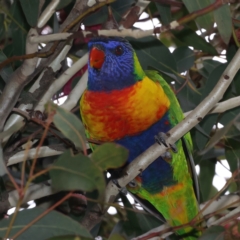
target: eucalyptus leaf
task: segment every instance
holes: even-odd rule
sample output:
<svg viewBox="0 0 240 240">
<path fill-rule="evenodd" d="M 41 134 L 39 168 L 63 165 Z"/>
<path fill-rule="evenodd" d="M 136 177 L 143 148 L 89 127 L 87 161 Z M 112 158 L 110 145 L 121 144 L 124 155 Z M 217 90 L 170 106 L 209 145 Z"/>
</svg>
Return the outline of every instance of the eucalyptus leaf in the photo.
<svg viewBox="0 0 240 240">
<path fill-rule="evenodd" d="M 76 190 L 91 191 L 97 189 L 101 197 L 105 186 L 105 181 L 103 175 L 102 170 L 93 163 L 88 157 L 81 154 L 73 155 L 71 151 L 72 150 L 68 150 L 63 153 L 51 167 L 50 172 L 53 187 L 58 190 Z"/>
<path fill-rule="evenodd" d="M 26 18 L 28 23 L 31 27 L 36 27 L 38 18 L 39 2 L 39 0 L 20 0 L 21 5 Z"/>
<path fill-rule="evenodd" d="M 55 113 L 53 121 L 56 126 L 63 134 L 66 137 L 73 142 L 76 146 L 77 147 L 81 149 L 86 149 L 86 143 L 85 145 L 86 139 L 85 134 L 85 130 L 81 122 L 77 117 L 76 115 L 56 105 L 52 104 L 50 104 L 52 110 L 57 112 Z"/>
<path fill-rule="evenodd" d="M 140 62 L 143 69 L 147 69 L 150 66 L 164 72 L 176 74 L 177 72 L 177 68 L 176 63 L 174 58 L 167 47 L 154 37 L 150 36 L 151 37 L 147 37 L 137 40 L 139 41 L 133 40 L 130 41 L 130 42 L 135 50 L 139 59 Z"/>
<path fill-rule="evenodd" d="M 230 8 L 231 7 L 227 4 L 224 5 L 214 11 L 214 18 L 216 22 L 218 30 L 225 44 L 228 44 L 232 34 L 232 18 Z M 215 2 L 215 0 L 212 0 L 212 2 Z"/>
<path fill-rule="evenodd" d="M 156 6 L 160 16 L 160 20 L 162 24 L 162 25 L 166 25 L 170 23 L 172 21 L 171 12 L 171 6 L 166 4 L 156 3 Z"/>
<path fill-rule="evenodd" d="M 27 33 L 30 27 L 26 21 L 26 20 L 25 16 L 23 12 L 19 1 L 14 1 L 12 5 L 11 6 L 9 14 L 11 15 L 11 19 L 12 19 L 9 29 L 11 31 L 12 35 L 12 42 L 11 55 L 23 55 L 25 54 L 25 50 L 26 40 Z M 7 55 L 8 57 L 10 56 L 8 55 Z"/>
<path fill-rule="evenodd" d="M 212 226 L 208 229 L 207 229 L 199 239 L 200 240 L 210 240 L 208 239 L 215 240 L 222 240 L 226 239 L 224 237 L 225 230 L 224 227 L 220 226 Z"/>
<path fill-rule="evenodd" d="M 214 196 L 217 192 L 217 190 L 213 187 L 212 183 L 214 175 L 215 175 L 215 168 L 216 160 L 214 159 L 208 159 L 210 160 L 205 160 L 200 162 L 199 164 L 200 168 L 199 181 L 201 196 L 202 201 L 200 202 L 203 202 Z"/>
<path fill-rule="evenodd" d="M 240 144 L 239 140 L 231 139 L 225 139 L 226 149 L 226 158 L 230 167 L 231 172 L 233 172 L 239 168 L 240 164 Z"/>
<path fill-rule="evenodd" d="M 107 239 L 110 240 L 125 240 L 125 238 L 119 234 L 113 234 Z"/>
<path fill-rule="evenodd" d="M 203 52 L 208 53 L 212 55 L 218 55 L 218 53 L 214 47 L 204 39 L 200 36 L 196 34 L 196 32 L 186 26 L 185 28 L 180 31 L 174 30 L 176 31 L 172 31 L 177 40 L 181 41 L 183 47 L 184 46 L 190 46 L 194 47 L 194 49 L 198 50 L 202 50 Z"/>
<path fill-rule="evenodd" d="M 78 236 L 76 235 L 66 235 L 62 236 L 52 237 L 46 240 L 93 240 L 94 238 L 83 237 L 79 235 Z"/>
<path fill-rule="evenodd" d="M 210 5 L 211 4 L 211 0 L 183 0 L 184 3 L 190 13 L 194 12 L 195 11 L 200 10 Z M 214 20 L 213 13 L 211 12 L 209 13 L 208 13 L 198 17 L 195 21 L 197 22 L 200 28 L 204 28 L 204 29 L 208 30 L 213 26 Z"/>
<path fill-rule="evenodd" d="M 189 47 L 183 47 L 176 48 L 173 53 L 173 57 L 174 57 L 177 64 L 177 68 L 180 73 L 188 70 L 193 66 L 195 58 L 194 53 Z"/>
<path fill-rule="evenodd" d="M 61 213 L 56 211 L 52 211 L 47 214 L 34 223 L 26 230 L 20 235 L 18 239 L 25 240 L 32 239 L 37 240 L 41 240 L 53 237 L 64 235 L 77 235 L 88 238 L 91 238 L 91 236 L 87 229 L 86 229 L 77 222 Z M 18 213 L 14 222 L 11 229 L 9 237 L 10 238 L 25 227 L 32 221 L 45 212 L 46 210 L 36 207 L 35 208 L 22 211 Z M 0 237 L 4 237 L 7 230 L 12 219 L 14 215 L 12 215 L 8 218 L 2 219 L 0 222 Z"/>
<path fill-rule="evenodd" d="M 128 157 L 128 150 L 121 146 L 117 144 L 113 143 L 105 143 L 105 144 L 98 146 L 94 151 L 91 156 L 91 158 L 97 166 L 99 166 L 102 170 L 106 170 L 110 168 L 118 168 L 124 165 Z"/>
</svg>

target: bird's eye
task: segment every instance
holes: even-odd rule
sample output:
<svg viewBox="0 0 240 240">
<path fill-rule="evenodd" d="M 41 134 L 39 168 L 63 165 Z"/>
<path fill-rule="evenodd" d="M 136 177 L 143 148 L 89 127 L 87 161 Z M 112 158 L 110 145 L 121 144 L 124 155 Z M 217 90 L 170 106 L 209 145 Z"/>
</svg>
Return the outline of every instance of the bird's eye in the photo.
<svg viewBox="0 0 240 240">
<path fill-rule="evenodd" d="M 120 45 L 116 47 L 115 49 L 115 53 L 118 57 L 119 56 L 123 54 L 123 50 L 122 45 L 121 47 Z"/>
</svg>

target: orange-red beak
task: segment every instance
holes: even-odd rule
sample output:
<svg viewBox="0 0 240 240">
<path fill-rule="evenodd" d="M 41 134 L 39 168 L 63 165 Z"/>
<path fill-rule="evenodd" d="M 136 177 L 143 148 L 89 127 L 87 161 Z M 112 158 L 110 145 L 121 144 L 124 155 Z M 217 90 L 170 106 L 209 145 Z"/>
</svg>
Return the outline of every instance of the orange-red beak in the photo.
<svg viewBox="0 0 240 240">
<path fill-rule="evenodd" d="M 93 47 L 90 53 L 90 66 L 96 69 L 100 69 L 101 68 L 103 64 L 105 59 L 105 55 L 104 51 L 101 50 L 96 47 Z"/>
</svg>

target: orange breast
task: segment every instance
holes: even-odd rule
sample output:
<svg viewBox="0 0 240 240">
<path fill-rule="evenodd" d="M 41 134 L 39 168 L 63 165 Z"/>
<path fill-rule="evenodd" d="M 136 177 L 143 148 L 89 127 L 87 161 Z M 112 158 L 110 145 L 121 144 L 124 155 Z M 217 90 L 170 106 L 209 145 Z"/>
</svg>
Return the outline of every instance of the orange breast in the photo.
<svg viewBox="0 0 240 240">
<path fill-rule="evenodd" d="M 103 141 L 112 141 L 120 139 L 126 136 L 134 135 L 145 130 L 160 119 L 165 113 L 168 110 L 170 103 L 162 88 L 159 84 L 152 81 L 146 77 L 143 80 L 130 87 L 120 90 L 116 90 L 109 92 L 98 92 L 86 90 L 81 98 L 80 107 L 83 122 L 92 139 Z"/>
</svg>

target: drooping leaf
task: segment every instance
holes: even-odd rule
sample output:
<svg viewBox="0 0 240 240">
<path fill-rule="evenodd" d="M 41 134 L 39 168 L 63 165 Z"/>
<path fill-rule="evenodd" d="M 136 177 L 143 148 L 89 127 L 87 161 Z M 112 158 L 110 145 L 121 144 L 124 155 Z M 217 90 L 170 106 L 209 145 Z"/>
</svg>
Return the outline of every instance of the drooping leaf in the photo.
<svg viewBox="0 0 240 240">
<path fill-rule="evenodd" d="M 214 47 L 204 39 L 200 36 L 196 34 L 193 30 L 187 27 L 184 27 L 184 29 L 180 31 L 172 31 L 174 35 L 178 41 L 181 41 L 182 45 L 180 46 L 191 46 L 195 48 L 197 50 L 201 50 L 206 53 L 208 53 L 212 55 L 217 55 L 218 53 Z"/>
<path fill-rule="evenodd" d="M 53 237 L 64 235 L 77 235 L 88 238 L 92 238 L 91 237 L 90 233 L 82 226 L 77 222 L 70 218 L 56 211 L 51 211 L 34 224 L 20 235 L 18 239 L 26 240 L 29 239 L 41 240 Z M 44 212 L 44 210 L 36 206 L 35 208 L 19 212 L 13 224 L 9 237 L 10 238 L 22 229 L 32 221 Z M 5 234 L 13 215 L 6 219 L 2 219 L 0 222 L 0 237 L 4 237 Z"/>
<path fill-rule="evenodd" d="M 140 39 L 137 42 L 135 39 L 130 41 L 137 54 L 140 61 L 141 65 L 145 70 L 150 66 L 156 68 L 157 70 L 169 73 L 174 73 L 174 75 L 177 71 L 177 68 L 176 63 L 174 58 L 167 47 L 154 37 L 150 36 L 151 37 L 147 37 Z"/>
<path fill-rule="evenodd" d="M 84 127 L 83 126 L 81 122 L 76 116 L 76 115 L 70 112 L 69 112 L 62 108 L 56 105 L 52 104 L 51 105 L 51 109 L 56 111 L 53 121 L 56 126 L 63 134 L 65 136 L 75 144 L 78 148 L 82 149 L 86 149 L 86 145 L 85 144 L 86 140 Z"/>
<path fill-rule="evenodd" d="M 46 240 L 93 240 L 94 238 L 83 237 L 79 235 L 78 236 L 76 235 L 66 235 L 62 236 L 52 237 Z"/>
<path fill-rule="evenodd" d="M 215 189 L 214 188 L 212 184 L 213 178 L 215 174 L 215 168 L 216 160 L 214 159 L 208 159 L 210 160 L 201 161 L 199 164 L 200 168 L 199 181 L 201 196 L 202 202 L 206 201 L 207 200 L 216 194 L 217 190 Z"/>
<path fill-rule="evenodd" d="M 173 55 L 177 64 L 177 68 L 180 73 L 190 69 L 193 66 L 195 58 L 194 56 L 194 52 L 190 49 L 187 47 L 183 47 L 185 46 L 181 47 L 180 47 L 174 50 Z"/>
<path fill-rule="evenodd" d="M 227 44 L 228 44 L 232 34 L 232 19 L 231 15 L 230 6 L 227 4 L 224 5 L 214 11 L 214 18 L 216 22 L 218 30 L 221 36 L 223 41 Z M 210 0 L 213 2 L 211 3 L 215 2 L 215 0 Z"/>
<path fill-rule="evenodd" d="M 101 169 L 94 164 L 89 158 L 81 154 L 73 155 L 70 150 L 65 151 L 52 166 L 50 170 L 50 174 L 52 181 L 53 187 L 59 190 L 76 190 L 91 191 L 97 189 L 100 195 L 102 194 L 105 186 L 105 181 Z"/>
<path fill-rule="evenodd" d="M 123 166 L 127 159 L 128 155 L 128 150 L 121 146 L 117 144 L 113 143 L 106 143 L 102 145 L 97 147 L 93 152 L 91 156 L 91 158 L 97 166 L 99 166 L 102 170 L 106 170 L 110 168 L 118 168 L 122 166 Z"/>
<path fill-rule="evenodd" d="M 28 23 L 26 21 L 25 16 L 23 12 L 19 1 L 14 1 L 10 9 L 9 14 L 11 17 L 11 23 L 9 27 L 10 30 L 12 34 L 12 39 L 11 56 L 14 55 L 24 55 L 25 53 L 26 38 L 29 27 Z M 7 53 L 7 52 L 4 51 L 8 57 L 9 56 Z"/>
<path fill-rule="evenodd" d="M 224 238 L 224 234 L 225 230 L 224 227 L 220 226 L 211 226 L 210 228 L 205 231 L 204 231 L 203 235 L 198 239 L 201 240 L 210 240 L 208 239 L 215 240 L 223 240 Z"/>
<path fill-rule="evenodd" d="M 204 60 L 203 63 L 204 68 L 208 73 L 208 75 L 210 75 L 214 69 L 223 64 L 217 61 L 215 61 L 211 59 L 206 59 L 208 60 Z"/>
<path fill-rule="evenodd" d="M 119 234 L 113 234 L 107 239 L 110 240 L 125 240 L 125 238 Z"/>
<path fill-rule="evenodd" d="M 217 130 L 214 134 L 209 140 L 207 144 L 207 145 L 204 150 L 203 150 L 198 154 L 202 155 L 206 153 L 207 152 L 219 142 L 224 136 L 226 137 L 230 135 L 231 133 L 231 138 L 233 134 L 237 134 L 240 135 L 240 128 L 238 129 L 236 129 L 238 124 L 239 125 L 240 125 L 239 122 L 240 118 L 240 114 L 236 117 L 230 122 L 222 128 Z M 231 132 L 228 134 L 226 133 Z M 239 131 L 236 131 L 237 130 Z M 236 133 L 237 132 L 239 133 Z"/>
<path fill-rule="evenodd" d="M 108 11 L 106 6 L 104 6 L 89 16 L 84 19 L 83 23 L 87 26 L 91 26 L 104 23 L 107 19 L 107 17 Z M 113 9 L 113 14 L 117 22 L 119 22 L 120 21 L 122 16 L 135 2 L 134 0 L 123 0 L 119 1 L 120 0 L 113 2 L 111 5 L 112 11 Z"/>
<path fill-rule="evenodd" d="M 199 127 L 202 129 L 200 131 L 198 127 L 196 128 L 197 130 L 195 136 L 198 149 L 201 150 L 204 148 L 208 140 L 209 140 L 210 134 L 212 130 L 214 124 L 216 124 L 218 116 L 217 114 L 210 114 L 212 115 L 208 115 L 199 123 Z"/>
<path fill-rule="evenodd" d="M 39 0 L 20 0 L 21 5 L 26 18 L 28 23 L 31 27 L 36 27 L 38 18 L 39 2 Z"/>
<path fill-rule="evenodd" d="M 224 70 L 226 69 L 227 65 L 228 64 L 222 64 L 212 70 L 212 72 L 210 73 L 205 85 L 201 89 L 202 96 L 202 100 L 206 98 L 216 85 L 220 78 Z"/>
<path fill-rule="evenodd" d="M 72 0 L 60 0 L 60 1 L 57 7 L 57 10 L 63 9 L 64 8 L 72 2 L 74 1 Z"/>
<path fill-rule="evenodd" d="M 162 25 L 166 25 L 170 23 L 172 20 L 171 14 L 171 10 L 170 5 L 163 4 L 159 3 L 156 3 L 156 6 L 160 16 L 160 20 L 162 24 Z"/>
<path fill-rule="evenodd" d="M 133 207 L 129 200 L 126 196 L 121 196 L 124 206 L 126 209 L 126 221 L 122 220 L 117 223 L 113 230 L 111 234 L 115 234 L 118 233 L 125 237 L 129 238 L 131 235 L 131 238 L 137 236 L 138 236 L 149 231 L 154 228 L 162 224 L 162 222 L 161 221 L 145 211 L 144 210 L 140 211 L 136 211 Z"/>
<path fill-rule="evenodd" d="M 210 5 L 211 4 L 211 0 L 194 0 L 196 1 L 188 0 L 183 0 L 184 3 L 190 13 L 191 13 L 198 10 L 202 9 Z M 208 30 L 212 27 L 214 22 L 213 14 L 211 11 L 210 13 L 204 14 L 204 15 L 197 18 L 196 19 L 195 21 L 199 24 L 200 28 L 204 28 L 204 29 Z"/>
<path fill-rule="evenodd" d="M 238 140 L 232 139 L 227 139 L 225 140 L 226 148 L 226 158 L 230 167 L 231 172 L 234 172 L 238 167 L 239 169 L 240 161 L 240 142 Z"/>
</svg>

